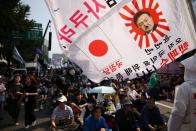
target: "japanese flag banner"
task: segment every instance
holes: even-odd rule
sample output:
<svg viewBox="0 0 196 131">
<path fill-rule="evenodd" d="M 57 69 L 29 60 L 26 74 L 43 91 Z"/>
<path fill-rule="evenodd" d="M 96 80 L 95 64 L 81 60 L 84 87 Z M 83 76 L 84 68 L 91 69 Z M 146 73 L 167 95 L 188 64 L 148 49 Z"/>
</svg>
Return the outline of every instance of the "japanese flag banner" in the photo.
<svg viewBox="0 0 196 131">
<path fill-rule="evenodd" d="M 148 73 L 158 69 L 175 60 L 184 54 L 188 53 L 196 48 L 196 35 L 191 15 L 186 0 L 45 0 L 53 20 L 62 50 L 66 53 L 71 60 L 81 67 L 85 75 L 91 80 L 98 83 L 106 77 L 110 78 L 112 77 L 118 79 L 130 78 L 130 79 L 142 76 Z"/>
</svg>

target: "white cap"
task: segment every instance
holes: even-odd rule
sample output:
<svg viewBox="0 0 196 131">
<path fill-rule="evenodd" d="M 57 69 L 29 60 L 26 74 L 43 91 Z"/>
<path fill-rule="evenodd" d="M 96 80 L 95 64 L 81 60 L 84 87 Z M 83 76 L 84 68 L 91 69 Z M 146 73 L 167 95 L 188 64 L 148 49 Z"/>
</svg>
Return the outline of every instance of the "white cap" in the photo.
<svg viewBox="0 0 196 131">
<path fill-rule="evenodd" d="M 121 88 L 119 91 L 123 92 L 125 90 Z"/>
<path fill-rule="evenodd" d="M 62 102 L 67 102 L 67 98 L 63 95 L 61 97 L 57 98 L 57 101 Z"/>
<path fill-rule="evenodd" d="M 128 80 L 127 83 L 131 83 L 132 82 Z"/>
<path fill-rule="evenodd" d="M 89 82 L 85 85 L 91 85 L 91 83 Z"/>
</svg>

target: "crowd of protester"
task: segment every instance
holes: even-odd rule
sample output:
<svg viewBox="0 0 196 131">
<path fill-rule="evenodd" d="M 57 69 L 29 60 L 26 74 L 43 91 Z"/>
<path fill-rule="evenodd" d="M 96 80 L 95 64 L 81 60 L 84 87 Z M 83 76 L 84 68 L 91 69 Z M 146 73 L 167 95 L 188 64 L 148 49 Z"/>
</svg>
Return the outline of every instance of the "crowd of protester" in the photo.
<svg viewBox="0 0 196 131">
<path fill-rule="evenodd" d="M 49 70 L 47 76 L 39 77 L 33 74 L 24 75 L 16 74 L 10 79 L 6 81 L 1 76 L 0 81 L 0 119 L 3 120 L 3 112 L 7 111 L 11 117 L 13 124 L 17 126 L 20 124 L 18 120 L 21 110 L 21 105 L 24 104 L 24 111 L 25 115 L 24 119 L 25 123 L 25 129 L 29 129 L 32 126 L 36 126 L 37 122 L 36 117 L 34 112 L 38 110 L 44 110 L 45 103 L 50 103 L 52 109 L 50 119 L 51 117 L 51 130 L 57 130 L 60 128 L 64 128 L 64 130 L 73 130 L 96 131 L 106 131 L 110 130 L 117 131 L 124 131 L 128 130 L 135 131 L 151 131 L 158 130 L 162 131 L 166 126 L 166 121 L 161 114 L 159 109 L 155 104 L 155 100 L 165 100 L 172 101 L 174 97 L 174 92 L 175 86 L 183 82 L 183 76 L 179 75 L 159 74 L 153 74 L 131 80 L 128 79 L 122 80 L 109 79 L 107 78 L 100 83 L 94 83 L 86 78 L 81 72 L 80 70 L 74 69 L 59 69 L 55 70 Z M 92 88 L 99 86 L 109 86 L 115 89 L 116 93 L 104 94 L 88 93 Z"/>
</svg>

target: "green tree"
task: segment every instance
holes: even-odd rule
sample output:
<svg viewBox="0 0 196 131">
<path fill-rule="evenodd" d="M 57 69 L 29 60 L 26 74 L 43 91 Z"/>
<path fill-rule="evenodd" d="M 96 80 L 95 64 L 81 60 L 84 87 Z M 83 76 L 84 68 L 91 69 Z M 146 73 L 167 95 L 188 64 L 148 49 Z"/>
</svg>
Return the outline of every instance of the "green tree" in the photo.
<svg viewBox="0 0 196 131">
<path fill-rule="evenodd" d="M 10 55 L 11 55 L 12 43 L 13 41 L 16 42 L 18 41 L 18 38 L 15 38 L 14 33 L 17 32 L 24 31 L 29 29 L 33 27 L 34 21 L 32 20 L 27 19 L 30 11 L 30 7 L 29 6 L 22 3 L 21 0 L 0 0 L 0 58 L 9 59 Z"/>
</svg>

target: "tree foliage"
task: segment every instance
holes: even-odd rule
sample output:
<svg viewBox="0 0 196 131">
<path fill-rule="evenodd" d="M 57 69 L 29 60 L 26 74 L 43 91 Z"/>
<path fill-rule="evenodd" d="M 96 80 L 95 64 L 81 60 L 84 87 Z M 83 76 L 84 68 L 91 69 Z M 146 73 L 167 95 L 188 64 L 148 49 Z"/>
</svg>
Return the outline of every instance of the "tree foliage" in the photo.
<svg viewBox="0 0 196 131">
<path fill-rule="evenodd" d="M 21 0 L 0 0 L 0 58 L 6 58 L 9 56 L 10 52 L 11 43 L 14 41 L 16 41 L 13 35 L 13 32 L 18 31 L 24 31 L 29 29 L 33 27 L 34 22 L 33 20 L 29 20 L 28 17 L 30 12 L 30 8 L 29 6 L 22 3 Z"/>
</svg>

